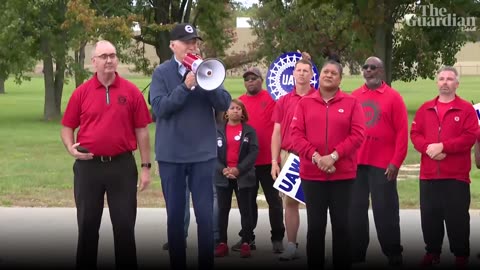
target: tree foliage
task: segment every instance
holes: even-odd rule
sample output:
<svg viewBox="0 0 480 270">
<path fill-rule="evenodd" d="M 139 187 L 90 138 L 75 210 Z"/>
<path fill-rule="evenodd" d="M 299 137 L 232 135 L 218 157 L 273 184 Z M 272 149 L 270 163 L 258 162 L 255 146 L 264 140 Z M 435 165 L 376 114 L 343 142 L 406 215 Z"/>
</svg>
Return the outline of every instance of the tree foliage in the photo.
<svg viewBox="0 0 480 270">
<path fill-rule="evenodd" d="M 4 81 L 11 75 L 15 76 L 15 81 L 18 83 L 25 79 L 29 79 L 29 77 L 24 74 L 24 71 L 33 69 L 35 65 L 35 61 L 31 56 L 30 51 L 35 40 L 27 34 L 30 32 L 29 21 L 23 18 L 18 16 L 18 12 L 22 7 L 17 3 L 9 1 L 2 1 L 0 4 L 0 25 L 5 26 L 0 28 L 0 93 L 5 93 Z"/>
<path fill-rule="evenodd" d="M 419 77 L 424 78 L 433 78 L 436 71 L 441 65 L 455 63 L 455 55 L 468 40 L 473 37 L 469 33 L 461 31 L 460 27 L 437 26 L 427 27 L 411 27 L 405 24 L 405 15 L 410 14 L 421 15 L 421 5 L 432 5 L 436 8 L 446 8 L 447 12 L 465 17 L 472 16 L 477 16 L 480 7 L 478 1 L 474 0 L 447 1 L 441 0 L 420 1 L 410 0 L 336 0 L 332 1 L 322 0 L 315 0 L 311 1 L 301 0 L 302 5 L 313 5 L 317 7 L 327 3 L 333 4 L 338 12 L 346 7 L 353 5 L 351 33 L 359 38 L 368 52 L 364 57 L 371 55 L 376 55 L 384 61 L 387 84 L 394 80 L 411 81 Z"/>
</svg>

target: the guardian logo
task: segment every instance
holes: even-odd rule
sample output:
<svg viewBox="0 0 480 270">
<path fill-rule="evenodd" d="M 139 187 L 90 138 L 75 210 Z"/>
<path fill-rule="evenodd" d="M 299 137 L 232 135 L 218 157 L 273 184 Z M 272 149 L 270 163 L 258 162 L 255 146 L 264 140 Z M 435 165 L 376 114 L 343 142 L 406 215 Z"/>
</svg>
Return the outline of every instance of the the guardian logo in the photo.
<svg viewBox="0 0 480 270">
<path fill-rule="evenodd" d="M 409 14 L 405 16 L 405 21 L 408 26 L 415 27 L 460 27 L 464 31 L 476 31 L 476 17 L 460 17 L 453 13 L 447 13 L 447 8 L 438 8 L 433 6 L 433 3 L 428 5 L 420 5 L 421 12 L 421 16 L 417 16 L 413 14 Z"/>
</svg>

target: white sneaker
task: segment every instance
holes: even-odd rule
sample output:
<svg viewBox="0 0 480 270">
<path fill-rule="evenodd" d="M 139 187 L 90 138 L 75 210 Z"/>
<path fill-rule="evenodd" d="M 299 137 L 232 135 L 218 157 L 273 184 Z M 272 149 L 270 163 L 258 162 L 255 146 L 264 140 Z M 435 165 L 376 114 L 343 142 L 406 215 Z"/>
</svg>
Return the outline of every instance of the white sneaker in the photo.
<svg viewBox="0 0 480 270">
<path fill-rule="evenodd" d="M 300 258 L 297 252 L 297 248 L 298 244 L 293 243 L 289 242 L 287 245 L 287 246 L 283 253 L 279 256 L 279 260 L 282 261 L 288 261 Z"/>
</svg>

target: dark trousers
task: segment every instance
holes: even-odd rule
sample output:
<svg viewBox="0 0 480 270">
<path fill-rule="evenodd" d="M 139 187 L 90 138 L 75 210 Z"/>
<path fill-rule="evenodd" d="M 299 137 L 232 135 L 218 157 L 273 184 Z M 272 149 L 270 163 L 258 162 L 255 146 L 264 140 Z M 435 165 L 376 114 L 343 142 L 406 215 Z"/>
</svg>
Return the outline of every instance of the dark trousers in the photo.
<svg viewBox="0 0 480 270">
<path fill-rule="evenodd" d="M 283 209 L 282 200 L 279 195 L 279 191 L 273 187 L 274 180 L 271 176 L 271 164 L 269 165 L 259 165 L 255 166 L 256 172 L 257 185 L 256 187 L 257 193 L 260 186 L 261 185 L 268 204 L 269 210 L 269 218 L 271 229 L 271 241 L 282 241 L 284 237 L 285 227 L 283 221 Z M 258 205 L 255 205 L 254 220 L 254 228 L 256 227 L 258 219 Z M 240 231 L 239 235 L 242 236 L 242 231 Z"/>
<path fill-rule="evenodd" d="M 368 211 L 371 197 L 372 210 L 378 239 L 383 253 L 387 256 L 400 255 L 404 249 L 401 245 L 399 207 L 399 200 L 397 190 L 397 180 L 388 181 L 385 174 L 385 169 L 372 166 L 363 165 L 359 165 L 357 171 L 357 177 L 353 184 L 352 189 L 349 219 L 351 241 L 352 261 L 364 261 L 369 243 L 369 224 Z"/>
<path fill-rule="evenodd" d="M 256 187 L 249 187 L 238 189 L 237 182 L 235 181 L 229 181 L 229 185 L 226 187 L 217 186 L 218 208 L 219 240 L 219 242 L 227 243 L 228 239 L 227 234 L 229 215 L 231 209 L 232 195 L 234 191 L 236 197 L 241 218 L 242 242 L 250 243 L 253 239 L 253 229 L 254 225 L 253 214 L 255 213 L 256 199 Z"/>
<path fill-rule="evenodd" d="M 433 253 L 440 254 L 441 252 L 444 235 L 444 224 L 445 224 L 450 245 L 451 252 L 456 256 L 469 256 L 470 252 L 469 240 L 470 234 L 470 218 L 469 214 L 470 198 L 470 185 L 464 182 L 452 179 L 440 179 L 436 180 L 420 180 L 420 200 L 421 222 L 422 230 L 427 253 Z"/>
<path fill-rule="evenodd" d="M 214 249 L 213 224 L 213 182 L 216 165 L 216 159 L 212 159 L 207 161 L 194 163 L 180 163 L 158 162 L 163 193 L 165 198 L 167 213 L 167 230 L 169 246 L 170 265 L 172 269 L 186 269 L 186 248 L 185 244 L 184 220 L 186 204 L 185 196 L 187 185 L 186 180 L 188 175 L 188 186 L 191 192 L 194 211 L 197 224 L 198 246 L 198 269 L 213 269 Z"/>
<path fill-rule="evenodd" d="M 133 154 L 129 153 L 109 162 L 103 163 L 99 160 L 75 161 L 73 168 L 74 174 L 74 194 L 77 211 L 78 233 L 78 239 L 76 260 L 77 268 L 82 269 L 96 269 L 99 237 L 99 231 L 104 205 L 104 197 L 106 192 L 109 211 L 113 229 L 116 267 L 124 269 L 137 269 L 135 234 L 135 228 L 137 205 L 137 186 L 138 172 Z"/>
<path fill-rule="evenodd" d="M 302 179 L 302 187 L 304 191 L 307 215 L 307 261 L 309 269 L 324 269 L 325 259 L 325 240 L 327 217 L 327 209 L 330 215 L 332 234 L 332 245 L 333 265 L 335 269 L 348 269 L 351 267 L 350 252 L 350 242 L 348 226 L 348 210 L 350 202 L 350 194 L 353 183 L 353 179 L 345 180 L 323 181 L 313 181 Z"/>
</svg>

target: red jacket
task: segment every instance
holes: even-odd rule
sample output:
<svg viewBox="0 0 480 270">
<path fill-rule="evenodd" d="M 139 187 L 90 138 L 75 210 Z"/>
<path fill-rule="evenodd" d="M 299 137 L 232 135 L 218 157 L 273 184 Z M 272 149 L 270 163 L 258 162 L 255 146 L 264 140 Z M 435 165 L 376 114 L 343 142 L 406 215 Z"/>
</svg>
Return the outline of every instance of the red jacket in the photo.
<svg viewBox="0 0 480 270">
<path fill-rule="evenodd" d="M 339 90 L 333 98 L 327 103 L 323 100 L 319 91 L 313 93 L 300 100 L 292 121 L 292 138 L 295 143 L 294 148 L 299 153 L 300 159 L 300 177 L 303 179 L 324 181 L 352 179 L 356 177 L 357 163 L 357 151 L 364 139 L 365 125 L 364 114 L 361 106 L 357 99 Z M 335 164 L 336 172 L 332 174 L 328 174 L 320 170 L 316 165 L 312 163 L 312 155 L 316 151 L 322 156 L 332 153 L 335 149 L 338 153 L 339 158 Z"/>
<path fill-rule="evenodd" d="M 410 135 L 413 144 L 416 150 L 421 153 L 420 180 L 449 179 L 455 179 L 470 183 L 469 174 L 471 167 L 471 149 L 476 140 L 478 127 L 478 122 L 475 110 L 470 103 L 456 96 L 452 104 L 452 107 L 447 110 L 441 123 L 437 115 L 436 106 L 438 98 L 425 102 L 418 110 L 412 123 Z M 441 161 L 432 160 L 426 153 L 427 146 L 432 143 L 437 143 L 442 142 L 444 146 L 443 151 L 447 156 Z"/>
</svg>

